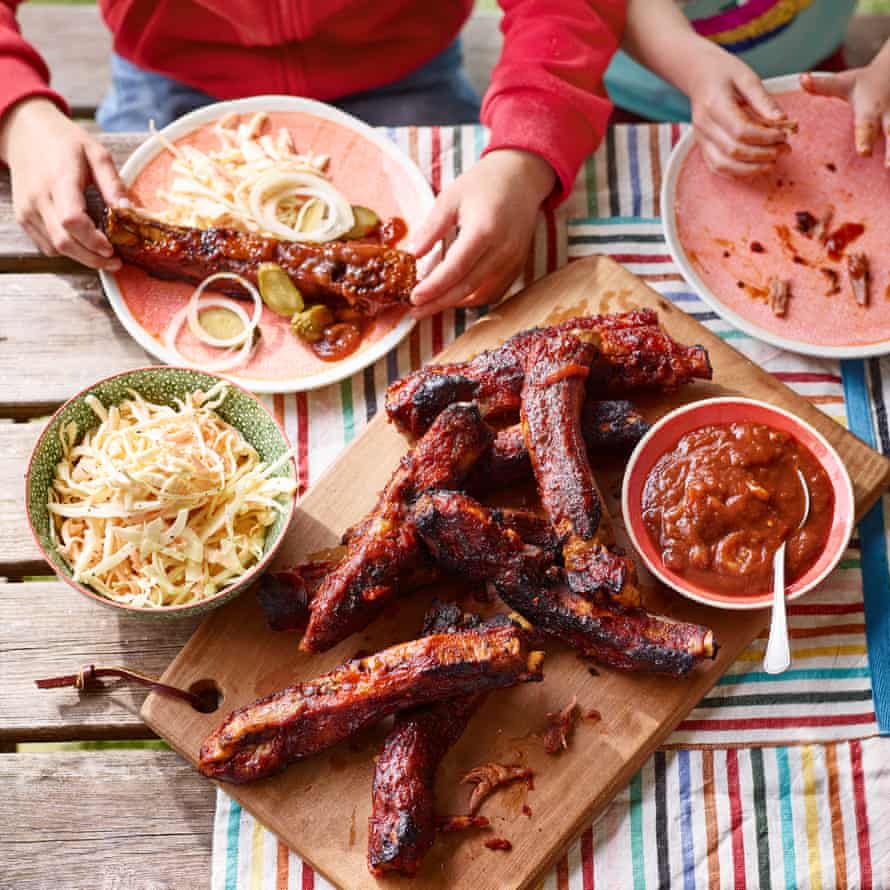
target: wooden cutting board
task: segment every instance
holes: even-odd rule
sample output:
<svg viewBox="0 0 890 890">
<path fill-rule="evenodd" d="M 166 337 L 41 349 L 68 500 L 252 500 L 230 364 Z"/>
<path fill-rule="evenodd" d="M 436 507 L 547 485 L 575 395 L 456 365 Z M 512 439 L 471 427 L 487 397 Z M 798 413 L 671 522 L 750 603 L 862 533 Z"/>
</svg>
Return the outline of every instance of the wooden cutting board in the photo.
<svg viewBox="0 0 890 890">
<path fill-rule="evenodd" d="M 600 668 L 596 676 L 576 654 L 558 644 L 548 644 L 544 682 L 492 694 L 443 763 L 437 783 L 438 808 L 441 813 L 465 813 L 469 788 L 458 781 L 468 769 L 490 760 L 506 762 L 519 758 L 535 770 L 534 789 L 516 784 L 494 795 L 482 807 L 494 830 L 441 835 L 414 882 L 393 879 L 377 882 L 368 872 L 365 861 L 373 762 L 388 728 L 385 723 L 344 744 L 290 767 L 285 773 L 247 786 L 226 785 L 224 789 L 330 880 L 346 890 L 392 886 L 462 890 L 503 890 L 529 886 L 612 798 L 765 626 L 766 612 L 722 612 L 693 604 L 663 589 L 646 596 L 650 606 L 675 616 L 711 625 L 721 646 L 718 658 L 683 680 L 617 673 Z M 890 463 L 611 260 L 595 257 L 578 261 L 532 286 L 471 328 L 441 354 L 441 359 L 464 360 L 529 326 L 554 323 L 574 315 L 655 307 L 666 329 L 680 342 L 706 345 L 714 367 L 713 383 L 696 383 L 675 396 L 648 397 L 639 403 L 652 420 L 680 402 L 737 391 L 789 409 L 819 429 L 833 443 L 851 472 L 859 517 L 873 504 L 890 479 Z M 214 680 L 225 698 L 219 712 L 200 715 L 183 703 L 151 695 L 141 711 L 146 722 L 194 764 L 203 738 L 229 710 L 290 684 L 323 673 L 361 650 L 371 651 L 416 636 L 430 597 L 424 593 L 405 600 L 367 629 L 321 657 L 298 653 L 296 635 L 269 632 L 253 595 L 249 594 L 210 614 L 165 673 L 164 682 L 186 687 Z M 379 415 L 302 499 L 277 564 L 295 563 L 336 544 L 342 531 L 368 511 L 407 446 L 402 436 Z M 567 751 L 556 757 L 545 754 L 541 738 L 547 714 L 560 709 L 576 694 L 582 713 L 596 708 L 602 720 L 580 720 Z M 614 498 L 621 467 L 597 468 L 601 483 L 611 497 L 619 538 L 625 540 Z M 495 835 L 510 839 L 513 852 L 488 851 L 482 840 Z"/>
</svg>

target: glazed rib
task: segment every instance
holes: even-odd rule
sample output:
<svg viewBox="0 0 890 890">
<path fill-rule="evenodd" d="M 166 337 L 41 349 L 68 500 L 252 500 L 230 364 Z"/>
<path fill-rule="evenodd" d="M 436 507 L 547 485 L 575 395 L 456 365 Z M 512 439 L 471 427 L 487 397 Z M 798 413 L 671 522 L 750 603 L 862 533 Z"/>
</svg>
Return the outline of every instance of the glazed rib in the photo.
<svg viewBox="0 0 890 890">
<path fill-rule="evenodd" d="M 490 445 L 492 434 L 474 405 L 454 404 L 441 414 L 427 433 L 404 458 L 380 497 L 368 520 L 359 525 L 348 542 L 346 554 L 320 584 L 310 606 L 310 620 L 299 648 L 312 652 L 324 651 L 364 627 L 401 592 L 411 587 L 410 577 L 423 569 L 425 556 L 418 544 L 411 516 L 411 505 L 415 494 L 428 488 L 456 486 L 461 483 L 477 459 Z"/>
<path fill-rule="evenodd" d="M 587 399 L 582 414 L 582 433 L 589 454 L 621 453 L 631 449 L 649 429 L 649 425 L 629 401 L 621 400 L 596 401 Z M 498 432 L 490 448 L 480 459 L 467 482 L 467 487 L 474 491 L 488 491 L 531 481 L 533 477 L 532 466 L 520 423 Z"/>
<path fill-rule="evenodd" d="M 518 415 L 525 368 L 531 346 L 537 342 L 572 330 L 584 331 L 596 344 L 599 354 L 591 369 L 591 378 L 601 390 L 618 392 L 642 388 L 673 389 L 696 378 L 711 379 L 711 369 L 706 350 L 700 346 L 685 347 L 675 342 L 659 327 L 657 314 L 652 310 L 644 309 L 622 314 L 572 318 L 554 327 L 532 329 L 515 335 L 498 348 L 481 353 L 469 362 L 427 366 L 392 384 L 387 391 L 386 408 L 389 419 L 403 431 L 416 437 L 423 433 L 445 406 L 456 401 L 477 400 L 485 417 L 510 418 Z"/>
<path fill-rule="evenodd" d="M 160 223 L 134 210 L 107 208 L 103 227 L 119 258 L 143 269 L 152 276 L 198 283 L 210 275 L 221 272 L 238 274 L 256 284 L 258 265 L 265 262 L 275 262 L 284 269 L 304 297 L 334 305 L 348 304 L 371 317 L 396 305 L 407 304 L 416 281 L 415 259 L 413 255 L 375 243 L 335 241 L 322 244 L 287 242 L 229 229 L 198 230 Z"/>
<path fill-rule="evenodd" d="M 425 854 L 434 842 L 436 831 L 434 787 L 438 767 L 448 750 L 460 736 L 485 696 L 481 693 L 452 699 L 397 713 L 393 729 L 376 760 L 372 794 L 372 811 L 369 818 L 368 863 L 372 873 L 379 878 L 389 871 L 410 876 L 415 875 Z M 423 636 L 439 633 L 452 633 L 480 625 L 478 616 L 464 615 L 457 605 L 435 602 L 424 623 Z"/>
<path fill-rule="evenodd" d="M 564 582 L 560 571 L 549 566 L 544 553 L 523 543 L 515 533 L 495 524 L 490 511 L 468 496 L 454 492 L 427 492 L 416 504 L 417 530 L 443 569 L 492 583 L 503 601 L 538 629 L 552 635 L 603 664 L 620 670 L 658 672 L 678 676 L 686 675 L 698 661 L 715 656 L 716 648 L 711 629 L 655 615 L 642 608 L 628 608 L 587 598 L 571 590 Z"/>
<path fill-rule="evenodd" d="M 581 430 L 581 412 L 590 365 L 595 356 L 594 346 L 569 333 L 537 341 L 530 349 L 522 396 L 521 424 L 542 503 L 562 543 L 563 559 L 569 584 L 572 589 L 587 596 L 603 593 L 623 605 L 635 606 L 639 604 L 636 570 L 632 560 L 614 552 L 614 534 L 591 468 Z"/>
<path fill-rule="evenodd" d="M 257 587 L 257 599 L 272 630 L 279 631 L 299 630 L 305 627 L 309 619 L 309 604 L 323 578 L 334 568 L 335 563 L 328 560 L 319 560 L 306 562 L 280 571 L 264 573 L 260 578 Z"/>
<path fill-rule="evenodd" d="M 289 764 L 326 749 L 400 709 L 540 679 L 543 653 L 531 651 L 526 633 L 514 624 L 441 634 L 394 646 L 374 655 L 352 661 L 316 679 L 289 687 L 234 711 L 204 740 L 199 757 L 199 771 L 211 778 L 238 783 L 252 781 L 279 772 Z"/>
</svg>

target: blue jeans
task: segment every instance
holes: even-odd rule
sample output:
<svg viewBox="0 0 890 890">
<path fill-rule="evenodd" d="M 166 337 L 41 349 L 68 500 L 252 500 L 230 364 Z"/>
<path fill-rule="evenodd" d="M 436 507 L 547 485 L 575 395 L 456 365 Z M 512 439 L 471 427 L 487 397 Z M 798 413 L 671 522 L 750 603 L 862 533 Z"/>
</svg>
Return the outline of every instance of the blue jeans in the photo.
<svg viewBox="0 0 890 890">
<path fill-rule="evenodd" d="M 449 47 L 409 75 L 391 84 L 334 100 L 332 104 L 374 126 L 429 125 L 449 125 L 478 122 L 480 108 L 479 99 L 463 72 L 460 42 L 456 39 Z M 143 70 L 117 55 L 111 54 L 112 84 L 96 114 L 97 121 L 106 132 L 145 131 L 151 119 L 159 129 L 186 113 L 216 101 L 214 97 L 163 75 Z"/>
</svg>

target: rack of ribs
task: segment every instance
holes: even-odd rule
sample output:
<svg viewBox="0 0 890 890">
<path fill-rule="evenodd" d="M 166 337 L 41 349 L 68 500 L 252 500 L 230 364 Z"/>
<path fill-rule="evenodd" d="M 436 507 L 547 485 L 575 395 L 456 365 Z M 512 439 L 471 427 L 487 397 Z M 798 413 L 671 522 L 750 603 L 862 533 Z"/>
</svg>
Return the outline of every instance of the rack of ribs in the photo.
<svg viewBox="0 0 890 890">
<path fill-rule="evenodd" d="M 500 527 L 492 516 L 492 512 L 467 495 L 451 491 L 426 492 L 416 503 L 415 518 L 418 532 L 443 570 L 491 583 L 502 600 L 537 629 L 559 639 L 602 664 L 622 670 L 655 672 L 678 676 L 686 675 L 699 661 L 717 654 L 712 630 L 654 614 L 641 607 L 626 608 L 601 598 L 591 599 L 575 592 L 566 584 L 562 570 L 551 565 L 546 554 L 522 541 L 514 531 Z"/>
<path fill-rule="evenodd" d="M 256 780 L 281 771 L 291 763 L 324 750 L 401 709 L 542 679 L 543 652 L 532 650 L 527 632 L 513 623 L 504 625 L 441 633 L 393 646 L 374 655 L 352 660 L 319 678 L 294 685 L 233 711 L 203 742 L 199 756 L 199 770 L 210 778 L 238 783 Z"/>
<path fill-rule="evenodd" d="M 677 343 L 660 328 L 655 310 L 643 309 L 621 314 L 572 318 L 554 327 L 534 328 L 514 335 L 497 348 L 483 352 L 467 362 L 427 366 L 391 384 L 386 395 L 386 409 L 389 419 L 401 430 L 415 437 L 421 435 L 445 406 L 457 401 L 477 400 L 486 418 L 512 418 L 519 413 L 522 386 L 529 353 L 535 343 L 573 331 L 583 331 L 598 349 L 598 355 L 591 367 L 591 379 L 598 391 L 624 391 L 643 388 L 672 389 L 696 379 L 711 379 L 711 368 L 706 350 L 700 346 L 684 346 Z"/>
<path fill-rule="evenodd" d="M 521 425 L 543 505 L 562 543 L 563 560 L 571 589 L 588 596 L 602 593 L 624 605 L 635 606 L 639 604 L 636 569 L 632 559 L 615 552 L 613 529 L 591 469 L 581 427 L 581 414 L 590 366 L 595 357 L 595 347 L 572 333 L 563 333 L 558 336 L 537 341 L 530 349 L 522 394 Z"/>
<path fill-rule="evenodd" d="M 389 871 L 413 877 L 417 872 L 423 857 L 434 842 L 436 829 L 434 786 L 439 765 L 450 748 L 460 737 L 486 695 L 477 693 L 396 713 L 394 726 L 376 760 L 372 794 L 372 811 L 369 818 L 368 863 L 371 872 L 379 878 Z M 422 636 L 480 627 L 479 616 L 463 614 L 457 605 L 435 602 L 425 619 Z M 505 623 L 507 616 L 498 616 L 485 623 Z"/>
<path fill-rule="evenodd" d="M 582 414 L 582 433 L 589 455 L 621 454 L 631 450 L 651 427 L 628 400 L 597 401 L 586 399 Z M 531 481 L 533 477 L 531 461 L 520 423 L 498 431 L 490 449 L 483 454 L 467 481 L 467 487 L 474 491 L 496 490 Z"/>
<path fill-rule="evenodd" d="M 416 282 L 415 256 L 394 248 L 363 241 L 335 241 L 319 244 L 283 241 L 231 229 L 219 228 L 200 230 L 161 223 L 142 213 L 129 209 L 105 208 L 104 228 L 117 256 L 156 277 L 199 283 L 210 275 L 222 272 L 237 274 L 256 284 L 259 264 L 271 262 L 279 264 L 306 298 L 335 305 L 349 305 L 367 316 L 374 316 L 396 305 L 407 304 Z M 243 290 L 232 291 L 232 296 L 243 296 Z"/>
<path fill-rule="evenodd" d="M 416 494 L 429 488 L 459 486 L 480 455 L 489 447 L 493 433 L 483 422 L 476 405 L 457 403 L 442 412 L 428 431 L 402 460 L 368 518 L 352 530 L 345 555 L 319 585 L 310 604 L 310 619 L 299 648 L 308 652 L 325 651 L 365 626 L 400 593 L 412 588 L 411 578 L 418 570 L 422 571 L 425 555 L 417 540 L 412 518 L 412 502 Z"/>
</svg>

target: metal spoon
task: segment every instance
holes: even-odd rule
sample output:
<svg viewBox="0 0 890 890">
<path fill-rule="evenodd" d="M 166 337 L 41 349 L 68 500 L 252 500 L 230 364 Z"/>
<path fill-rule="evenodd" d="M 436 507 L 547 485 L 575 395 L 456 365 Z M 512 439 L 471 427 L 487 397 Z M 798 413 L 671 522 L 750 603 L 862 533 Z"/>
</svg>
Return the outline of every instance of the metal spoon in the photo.
<svg viewBox="0 0 890 890">
<path fill-rule="evenodd" d="M 785 558 L 787 537 L 774 554 L 774 590 L 772 616 L 768 641 L 763 662 L 763 670 L 769 674 L 781 674 L 789 668 L 791 661 L 787 624 L 785 593 Z M 804 494 L 804 509 L 802 517 L 795 531 L 802 529 L 808 520 L 810 509 L 810 496 L 806 480 L 799 468 L 795 468 Z"/>
</svg>

